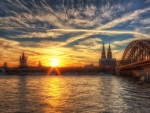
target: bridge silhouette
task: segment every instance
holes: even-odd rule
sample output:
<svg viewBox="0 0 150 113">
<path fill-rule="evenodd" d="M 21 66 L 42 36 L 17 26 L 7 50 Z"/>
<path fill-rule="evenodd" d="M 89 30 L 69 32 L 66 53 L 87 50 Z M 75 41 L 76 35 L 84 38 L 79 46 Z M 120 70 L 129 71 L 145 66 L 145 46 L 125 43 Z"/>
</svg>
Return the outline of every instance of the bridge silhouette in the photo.
<svg viewBox="0 0 150 113">
<path fill-rule="evenodd" d="M 149 65 L 150 67 L 150 40 L 134 40 L 136 41 L 132 41 L 127 47 L 124 52 L 121 60 L 119 61 L 117 61 L 116 66 L 116 72 L 117 74 L 126 75 L 130 75 L 141 76 L 142 71 L 144 72 L 146 69 L 146 72 L 149 67 L 150 69 Z M 149 69 L 148 71 L 150 71 Z"/>
</svg>

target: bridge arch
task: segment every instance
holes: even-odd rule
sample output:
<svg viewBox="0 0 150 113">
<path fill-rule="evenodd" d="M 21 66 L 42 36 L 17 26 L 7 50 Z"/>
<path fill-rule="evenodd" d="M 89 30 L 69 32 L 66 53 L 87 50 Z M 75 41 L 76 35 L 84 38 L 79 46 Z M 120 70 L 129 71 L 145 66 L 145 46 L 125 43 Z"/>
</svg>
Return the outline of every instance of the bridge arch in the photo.
<svg viewBox="0 0 150 113">
<path fill-rule="evenodd" d="M 128 45 L 123 54 L 122 59 L 120 63 L 123 65 L 125 65 L 140 61 L 146 60 L 150 60 L 150 40 L 137 40 L 133 41 Z"/>
</svg>

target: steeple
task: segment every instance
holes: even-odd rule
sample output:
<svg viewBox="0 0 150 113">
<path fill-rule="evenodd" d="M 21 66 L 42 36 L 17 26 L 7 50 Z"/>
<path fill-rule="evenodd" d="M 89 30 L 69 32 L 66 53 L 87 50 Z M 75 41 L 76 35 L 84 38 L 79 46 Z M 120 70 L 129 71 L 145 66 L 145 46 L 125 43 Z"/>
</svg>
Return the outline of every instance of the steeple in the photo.
<svg viewBox="0 0 150 113">
<path fill-rule="evenodd" d="M 20 57 L 20 66 L 18 67 L 23 68 L 27 67 L 27 58 L 24 53 L 24 50 L 22 54 Z"/>
<path fill-rule="evenodd" d="M 42 65 L 40 61 L 39 60 L 38 67 L 42 67 Z"/>
<path fill-rule="evenodd" d="M 6 68 L 7 68 L 7 62 L 4 62 L 3 67 Z"/>
<path fill-rule="evenodd" d="M 24 50 L 22 54 L 22 59 L 25 59 Z"/>
<path fill-rule="evenodd" d="M 112 54 L 110 45 L 110 41 L 109 43 L 109 47 L 107 53 L 107 58 L 112 58 Z"/>
<path fill-rule="evenodd" d="M 104 43 L 103 41 L 103 46 L 101 58 L 106 58 L 105 47 L 104 48 Z"/>
</svg>

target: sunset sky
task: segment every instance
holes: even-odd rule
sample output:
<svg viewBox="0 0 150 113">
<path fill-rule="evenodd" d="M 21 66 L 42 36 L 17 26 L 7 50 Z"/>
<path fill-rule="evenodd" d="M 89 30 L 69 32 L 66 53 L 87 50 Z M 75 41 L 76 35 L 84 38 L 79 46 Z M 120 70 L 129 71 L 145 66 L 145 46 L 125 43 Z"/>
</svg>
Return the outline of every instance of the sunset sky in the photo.
<svg viewBox="0 0 150 113">
<path fill-rule="evenodd" d="M 7 62 L 8 66 L 19 66 L 19 58 L 23 51 L 24 51 L 28 58 L 28 65 L 33 65 L 37 66 L 39 61 L 41 61 L 42 65 L 49 66 L 51 58 L 58 58 L 60 62 L 59 66 L 82 66 L 86 64 L 91 64 L 98 65 L 99 58 L 101 57 L 102 44 L 104 41 L 106 50 L 107 50 L 109 42 L 111 43 L 112 52 L 114 58 L 121 59 L 124 50 L 131 41 L 135 40 L 150 39 L 150 0 L 0 0 L 0 65 L 3 65 L 3 62 Z"/>
</svg>

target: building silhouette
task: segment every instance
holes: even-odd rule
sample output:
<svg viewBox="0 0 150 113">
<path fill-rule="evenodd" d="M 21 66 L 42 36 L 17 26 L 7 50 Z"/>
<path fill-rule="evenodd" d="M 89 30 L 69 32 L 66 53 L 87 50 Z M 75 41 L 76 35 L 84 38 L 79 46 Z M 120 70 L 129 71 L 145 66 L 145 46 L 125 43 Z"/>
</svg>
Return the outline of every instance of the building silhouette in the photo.
<svg viewBox="0 0 150 113">
<path fill-rule="evenodd" d="M 42 68 L 41 60 L 40 62 L 39 60 L 38 67 L 41 68 Z"/>
<path fill-rule="evenodd" d="M 101 54 L 101 58 L 99 60 L 99 67 L 103 67 L 106 68 L 106 72 L 110 73 L 114 73 L 115 71 L 115 67 L 116 59 L 114 58 L 112 58 L 112 54 L 110 44 L 109 42 L 109 45 L 107 53 L 107 57 L 106 55 L 104 43 L 103 44 L 102 53 Z"/>
<path fill-rule="evenodd" d="M 19 68 L 24 68 L 28 67 L 27 62 L 27 58 L 24 53 L 23 51 L 22 56 L 20 56 L 20 64 Z"/>
<path fill-rule="evenodd" d="M 3 68 L 7 68 L 7 62 L 4 62 L 3 67 Z"/>
</svg>

